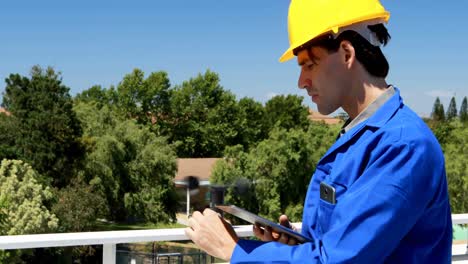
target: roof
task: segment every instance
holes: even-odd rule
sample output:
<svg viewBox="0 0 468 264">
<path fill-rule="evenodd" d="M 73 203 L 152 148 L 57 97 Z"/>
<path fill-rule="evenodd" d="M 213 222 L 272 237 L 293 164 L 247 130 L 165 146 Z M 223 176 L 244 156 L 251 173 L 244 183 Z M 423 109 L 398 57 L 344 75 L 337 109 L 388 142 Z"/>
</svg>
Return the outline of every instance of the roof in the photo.
<svg viewBox="0 0 468 264">
<path fill-rule="evenodd" d="M 5 108 L 1 107 L 0 108 L 0 113 L 4 113 L 8 116 L 12 115 L 11 114 L 11 113 L 6 110 Z"/>
<path fill-rule="evenodd" d="M 313 121 L 319 122 L 322 121 L 330 125 L 337 124 L 341 122 L 342 122 L 342 120 L 338 118 L 334 117 L 330 117 L 325 115 L 323 115 L 318 112 L 314 111 L 311 109 L 309 109 L 309 114 L 308 118 Z"/>
<path fill-rule="evenodd" d="M 179 158 L 177 160 L 178 166 L 178 170 L 174 181 L 177 182 L 183 181 L 187 176 L 193 176 L 197 177 L 201 181 L 208 181 L 211 175 L 212 170 L 217 160 L 222 158 Z"/>
</svg>

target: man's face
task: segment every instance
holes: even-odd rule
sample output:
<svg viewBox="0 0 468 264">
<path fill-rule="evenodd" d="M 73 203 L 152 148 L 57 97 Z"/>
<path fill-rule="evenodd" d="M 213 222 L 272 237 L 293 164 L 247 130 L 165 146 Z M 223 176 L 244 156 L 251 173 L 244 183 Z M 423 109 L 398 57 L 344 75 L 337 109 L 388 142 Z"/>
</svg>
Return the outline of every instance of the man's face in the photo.
<svg viewBox="0 0 468 264">
<path fill-rule="evenodd" d="M 346 97 L 346 93 L 351 85 L 347 77 L 348 72 L 344 61 L 340 51 L 336 52 L 330 53 L 325 49 L 320 47 L 313 47 L 308 50 L 302 50 L 297 53 L 297 58 L 301 70 L 298 82 L 299 89 L 306 89 L 313 102 L 317 104 L 318 111 L 322 114 L 330 114 L 342 106 Z"/>
</svg>

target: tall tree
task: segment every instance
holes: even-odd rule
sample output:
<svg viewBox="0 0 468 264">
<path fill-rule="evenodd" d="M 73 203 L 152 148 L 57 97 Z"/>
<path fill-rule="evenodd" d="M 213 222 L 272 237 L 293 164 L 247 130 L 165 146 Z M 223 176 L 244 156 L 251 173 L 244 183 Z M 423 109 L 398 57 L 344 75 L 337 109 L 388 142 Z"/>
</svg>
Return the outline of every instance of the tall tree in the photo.
<svg viewBox="0 0 468 264">
<path fill-rule="evenodd" d="M 468 122 L 468 106 L 467 97 L 465 96 L 463 100 L 461 105 L 459 114 L 460 120 L 464 123 Z"/>
<path fill-rule="evenodd" d="M 155 122 L 155 120 L 163 118 L 166 116 L 169 109 L 170 83 L 167 73 L 162 71 L 151 73 L 145 80 L 144 72 L 139 69 L 134 69 L 132 73 L 126 75 L 116 88 L 119 109 L 128 117 L 135 118 L 141 123 Z"/>
<path fill-rule="evenodd" d="M 457 111 L 456 102 L 454 97 L 452 97 L 448 107 L 446 116 L 447 120 L 451 120 L 457 117 Z"/>
<path fill-rule="evenodd" d="M 19 126 L 19 124 L 15 116 L 7 116 L 6 114 L 0 113 L 0 161 L 3 159 L 16 159 L 18 155 L 17 150 L 15 143 Z"/>
<path fill-rule="evenodd" d="M 78 102 L 95 102 L 99 108 L 103 107 L 105 105 L 109 106 L 115 103 L 113 100 L 112 95 L 113 88 L 112 88 L 108 90 L 104 88 L 99 85 L 95 85 L 90 88 L 82 92 L 77 94 L 74 99 Z"/>
<path fill-rule="evenodd" d="M 453 127 L 447 141 L 442 144 L 446 162 L 446 168 L 449 193 L 451 203 L 452 213 L 466 213 L 468 210 L 468 166 L 466 153 L 468 153 L 468 128 L 457 122 L 453 122 Z"/>
<path fill-rule="evenodd" d="M 44 69 L 38 66 L 34 66 L 31 71 L 31 77 L 27 78 L 16 74 L 11 74 L 6 80 L 6 89 L 3 99 L 3 104 L 17 120 L 18 128 L 15 132 L 15 144 L 18 154 L 18 158 L 27 162 L 41 174 L 45 176 L 56 186 L 63 186 L 67 184 L 70 178 L 74 173 L 75 166 L 81 159 L 83 153 L 80 144 L 81 130 L 79 121 L 72 109 L 72 100 L 69 94 L 69 88 L 62 84 L 61 74 L 54 71 L 51 67 Z"/>
<path fill-rule="evenodd" d="M 56 231 L 58 226 L 58 220 L 55 215 L 51 213 L 47 207 L 53 195 L 49 187 L 45 187 L 38 182 L 39 175 L 27 164 L 22 161 L 3 159 L 0 164 L 0 235 L 17 235 L 43 233 Z M 30 250 L 26 252 L 23 250 L 16 250 L 12 251 L 0 251 L 0 263 L 20 263 L 23 261 L 19 258 L 32 253 Z"/>
<path fill-rule="evenodd" d="M 243 146 L 245 151 L 257 144 L 268 136 L 268 129 L 267 124 L 265 120 L 265 110 L 261 103 L 257 102 L 251 98 L 241 98 L 238 103 L 238 112 L 235 124 L 232 124 L 237 128 L 238 132 L 235 143 Z"/>
<path fill-rule="evenodd" d="M 86 182 L 90 184 L 99 194 L 106 198 L 111 219 L 121 221 L 136 220 L 151 222 L 167 222 L 175 219 L 175 211 L 177 207 L 177 199 L 173 182 L 176 170 L 176 158 L 173 148 L 166 143 L 165 139 L 150 132 L 148 127 L 137 124 L 135 120 L 125 120 L 107 107 L 98 110 L 94 104 L 79 103 L 75 108 L 78 116 L 83 124 L 83 128 L 88 150 L 83 169 L 80 174 Z"/>
<path fill-rule="evenodd" d="M 0 200 L 6 201 L 6 220 L 0 228 L 0 235 L 10 235 L 29 234 L 54 231 L 57 228 L 58 220 L 45 206 L 47 201 L 54 197 L 49 187 L 43 187 L 38 181 L 38 174 L 27 164 L 22 161 L 5 159 L 1 161 L 0 170 Z"/>
<path fill-rule="evenodd" d="M 272 98 L 266 103 L 265 108 L 266 115 L 265 120 L 270 130 L 275 126 L 278 126 L 287 129 L 298 128 L 307 129 L 309 122 L 308 116 L 309 114 L 307 106 L 302 105 L 303 97 L 295 95 L 279 95 Z"/>
<path fill-rule="evenodd" d="M 176 143 L 177 149 L 177 155 L 180 157 L 217 157 L 221 156 L 223 151 L 226 146 L 233 145 L 238 134 L 238 130 L 234 126 L 238 110 L 235 97 L 231 92 L 224 90 L 220 83 L 219 77 L 215 72 L 207 71 L 204 75 L 200 74 L 196 77 L 185 82 L 180 86 L 175 87 L 171 99 L 170 128 L 168 135 L 171 142 Z"/>
<path fill-rule="evenodd" d="M 435 121 L 445 121 L 445 116 L 443 104 L 440 101 L 439 97 L 437 97 L 434 103 L 433 109 L 432 111 L 431 118 Z"/>
</svg>

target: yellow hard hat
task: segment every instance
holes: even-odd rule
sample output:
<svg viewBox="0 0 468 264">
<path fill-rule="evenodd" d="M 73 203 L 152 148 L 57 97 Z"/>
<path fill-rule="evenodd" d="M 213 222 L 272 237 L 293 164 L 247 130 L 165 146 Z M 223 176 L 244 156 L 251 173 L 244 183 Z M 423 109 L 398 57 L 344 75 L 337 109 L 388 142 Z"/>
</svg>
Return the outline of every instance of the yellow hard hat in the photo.
<svg viewBox="0 0 468 264">
<path fill-rule="evenodd" d="M 384 8 L 378 0 L 292 0 L 290 4 L 288 16 L 288 29 L 290 46 L 284 54 L 280 57 L 279 61 L 284 62 L 294 57 L 293 50 L 311 40 L 319 36 L 329 32 L 338 33 L 339 29 L 353 24 L 370 20 L 380 19 L 388 23 L 390 15 Z"/>
</svg>

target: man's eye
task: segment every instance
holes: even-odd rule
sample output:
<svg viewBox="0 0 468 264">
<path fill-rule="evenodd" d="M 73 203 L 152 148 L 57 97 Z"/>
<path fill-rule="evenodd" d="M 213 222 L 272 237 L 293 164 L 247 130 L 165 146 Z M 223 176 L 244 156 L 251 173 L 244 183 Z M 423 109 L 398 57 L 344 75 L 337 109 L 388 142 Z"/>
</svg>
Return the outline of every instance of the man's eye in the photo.
<svg viewBox="0 0 468 264">
<path fill-rule="evenodd" d="M 310 70 L 314 68 L 315 64 L 313 63 L 309 63 L 305 65 L 306 69 Z"/>
</svg>

